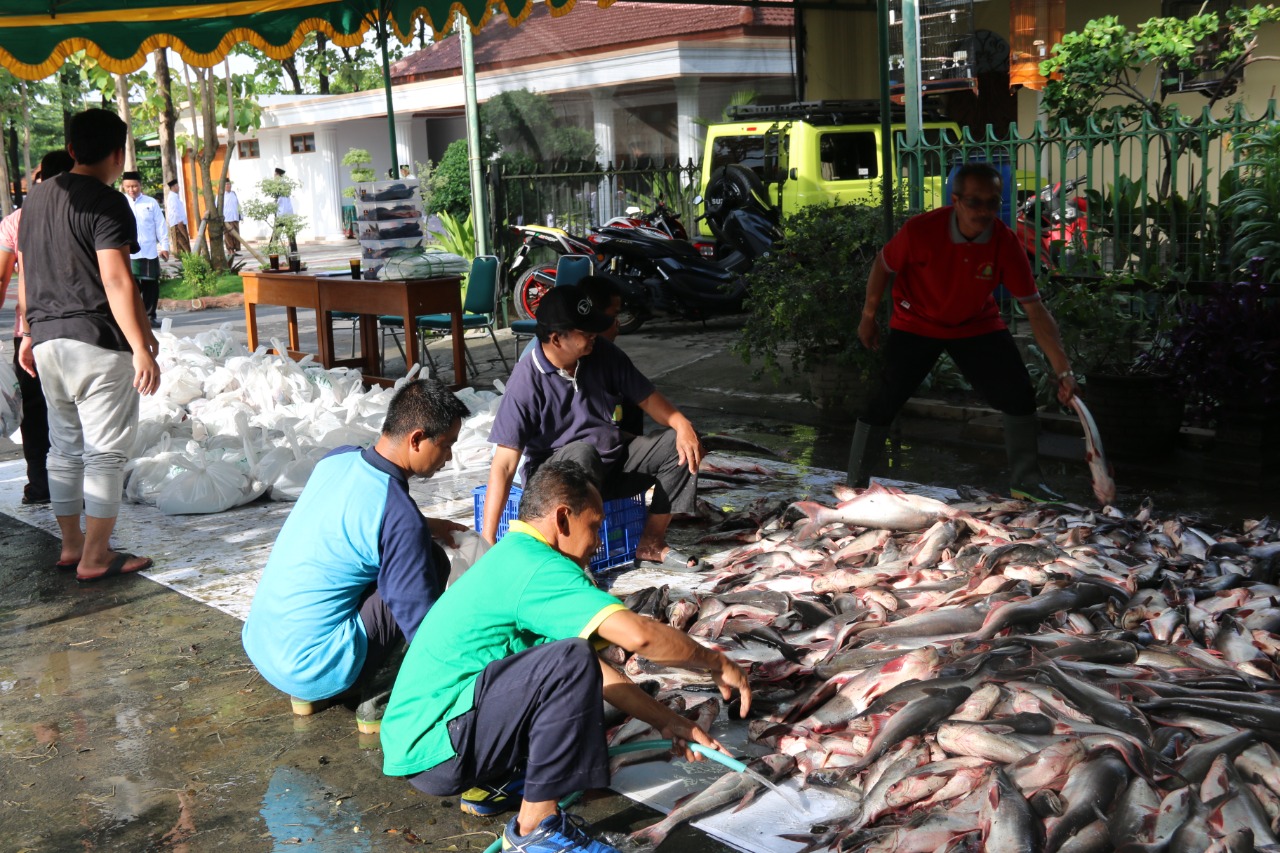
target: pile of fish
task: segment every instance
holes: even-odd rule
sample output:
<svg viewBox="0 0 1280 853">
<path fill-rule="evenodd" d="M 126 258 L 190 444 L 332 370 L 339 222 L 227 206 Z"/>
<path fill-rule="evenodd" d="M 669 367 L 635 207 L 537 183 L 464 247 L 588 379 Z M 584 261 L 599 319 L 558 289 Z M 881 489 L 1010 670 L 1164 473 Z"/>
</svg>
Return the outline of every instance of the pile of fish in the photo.
<svg viewBox="0 0 1280 853">
<path fill-rule="evenodd" d="M 1146 504 L 1136 515 L 977 497 L 951 504 L 874 485 L 865 491 L 837 489 L 837 505 L 762 500 L 722 521 L 706 541 L 740 543 L 714 561 L 696 596 L 650 587 L 626 599 L 631 609 L 658 618 L 723 651 L 748 669 L 754 693 L 749 731 L 759 774 L 834 791 L 846 807 L 806 833 L 785 836 L 811 850 L 927 851 L 1280 850 L 1280 525 L 1269 519 L 1246 521 L 1239 530 L 1217 530 L 1177 517 L 1161 518 Z M 675 823 L 741 802 L 758 792 L 758 778 L 732 773 L 633 839 L 659 845 Z M 633 679 L 657 681 L 659 699 L 682 702 L 703 719 L 720 705 L 694 702 L 711 688 L 698 674 L 659 668 L 633 655 L 624 666 Z"/>
</svg>

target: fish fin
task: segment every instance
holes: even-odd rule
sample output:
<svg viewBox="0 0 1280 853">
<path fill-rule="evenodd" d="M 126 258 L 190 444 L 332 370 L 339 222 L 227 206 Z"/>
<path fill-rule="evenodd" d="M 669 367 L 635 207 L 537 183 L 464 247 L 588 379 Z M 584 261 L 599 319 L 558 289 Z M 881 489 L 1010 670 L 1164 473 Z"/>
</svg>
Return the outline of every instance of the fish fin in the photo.
<svg viewBox="0 0 1280 853">
<path fill-rule="evenodd" d="M 756 742 L 767 740 L 782 735 L 793 732 L 794 727 L 787 723 L 780 723 L 766 729 L 754 738 Z"/>
<path fill-rule="evenodd" d="M 736 813 L 744 809 L 758 797 L 760 793 L 765 787 L 761 785 L 756 787 L 745 795 L 739 803 L 730 813 Z"/>
</svg>

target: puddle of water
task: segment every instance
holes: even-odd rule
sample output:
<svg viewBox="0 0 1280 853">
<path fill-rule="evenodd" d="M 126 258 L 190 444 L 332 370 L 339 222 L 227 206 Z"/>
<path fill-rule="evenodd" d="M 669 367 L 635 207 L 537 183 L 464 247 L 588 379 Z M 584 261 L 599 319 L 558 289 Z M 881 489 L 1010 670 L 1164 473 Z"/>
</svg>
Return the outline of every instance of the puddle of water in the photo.
<svg viewBox="0 0 1280 853">
<path fill-rule="evenodd" d="M 373 849 L 371 837 L 365 833 L 356 810 L 337 798 L 315 777 L 293 767 L 278 767 L 273 774 L 263 798 L 262 816 L 273 839 L 275 853 L 291 853 L 299 844 L 308 845 L 310 849 L 339 850 L 359 853 Z"/>
</svg>

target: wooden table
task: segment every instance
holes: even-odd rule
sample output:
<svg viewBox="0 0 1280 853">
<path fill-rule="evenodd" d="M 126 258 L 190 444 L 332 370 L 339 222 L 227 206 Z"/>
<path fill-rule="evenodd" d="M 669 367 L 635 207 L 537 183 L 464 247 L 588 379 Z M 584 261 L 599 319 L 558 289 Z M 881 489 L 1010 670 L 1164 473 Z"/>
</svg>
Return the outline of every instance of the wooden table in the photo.
<svg viewBox="0 0 1280 853">
<path fill-rule="evenodd" d="M 326 277 L 284 272 L 243 272 L 248 347 L 252 350 L 258 346 L 256 307 L 260 304 L 282 305 L 287 308 L 289 356 L 296 359 L 307 355 L 299 350 L 297 308 L 307 308 L 316 312 L 317 322 L 318 358 L 323 367 L 355 366 L 360 368 L 366 382 L 387 386 L 394 384 L 395 378 L 378 375 L 381 349 L 378 322 L 379 314 L 400 317 L 404 322 L 406 367 L 411 370 L 418 358 L 418 334 L 416 317 L 427 314 L 450 313 L 456 390 L 466 384 L 466 368 L 463 336 L 460 276 L 394 281 L 369 281 L 344 277 Z M 360 316 L 361 343 L 360 357 L 355 359 L 335 359 L 331 316 L 334 311 L 354 313 Z"/>
</svg>

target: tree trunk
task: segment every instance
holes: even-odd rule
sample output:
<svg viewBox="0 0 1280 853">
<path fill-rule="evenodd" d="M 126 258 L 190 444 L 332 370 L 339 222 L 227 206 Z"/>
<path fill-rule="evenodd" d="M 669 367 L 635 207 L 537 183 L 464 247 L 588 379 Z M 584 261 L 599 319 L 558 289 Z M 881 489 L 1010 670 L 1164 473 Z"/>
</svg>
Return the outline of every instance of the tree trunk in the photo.
<svg viewBox="0 0 1280 853">
<path fill-rule="evenodd" d="M 8 134 L 7 151 L 7 157 L 10 192 L 11 193 L 10 202 L 12 209 L 20 206 L 24 196 L 21 184 L 21 175 L 19 157 L 20 146 L 16 118 L 12 117 L 8 119 L 7 130 Z"/>
<path fill-rule="evenodd" d="M 129 100 L 129 83 L 128 76 L 124 74 L 115 74 L 115 81 L 116 99 L 120 117 L 126 125 L 125 171 L 137 171 L 137 163 L 132 126 L 131 111 Z"/>
<path fill-rule="evenodd" d="M 289 78 L 293 89 L 294 94 L 300 95 L 303 94 L 297 67 L 295 57 L 291 56 L 281 61 L 281 64 L 286 74 Z"/>
<path fill-rule="evenodd" d="M 7 154 L 5 150 L 4 134 L 0 131 L 0 215 L 8 216 L 14 209 L 10 188 L 10 179 Z"/>
<path fill-rule="evenodd" d="M 192 159 L 197 162 L 201 156 L 200 145 L 201 134 L 197 132 L 196 102 L 198 94 L 196 88 L 192 86 L 190 66 L 184 63 L 183 70 L 188 96 L 188 103 L 193 139 Z M 192 168 L 192 192 L 195 218 L 188 226 L 189 230 L 193 225 L 196 229 L 192 245 L 193 253 L 200 254 L 203 217 L 201 206 L 200 186 L 200 172 L 199 168 Z M 202 69 L 196 69 L 197 81 L 202 73 Z"/>
<path fill-rule="evenodd" d="M 26 79 L 20 81 L 21 101 L 23 124 L 22 152 L 23 158 L 23 173 L 29 190 L 33 182 L 33 175 L 31 163 L 31 123 L 28 87 Z"/>
<path fill-rule="evenodd" d="M 174 109 L 169 68 L 167 60 L 167 48 L 158 48 L 153 55 L 155 63 L 157 85 L 161 100 L 161 108 L 158 124 L 158 132 L 160 145 L 163 180 L 166 186 L 172 180 L 178 177 L 179 172 L 175 139 L 176 114 Z"/>
<path fill-rule="evenodd" d="M 59 75 L 59 93 L 63 118 L 63 140 L 69 138 L 70 124 L 71 119 L 77 111 L 74 95 L 79 94 L 79 83 L 71 66 L 65 65 Z"/>
<path fill-rule="evenodd" d="M 330 95 L 330 88 L 329 77 L 326 70 L 326 65 L 327 59 L 324 55 L 326 51 L 327 39 L 323 33 L 317 31 L 316 36 L 317 66 L 319 78 L 319 93 L 323 95 Z"/>
<path fill-rule="evenodd" d="M 212 69 L 205 69 L 198 77 L 201 89 L 202 136 L 203 140 L 198 160 L 200 165 L 202 190 L 206 213 L 205 217 L 206 227 L 203 235 L 212 267 L 219 271 L 227 269 L 228 265 L 222 240 L 223 226 L 220 204 L 216 202 L 211 167 L 219 147 L 216 116 L 217 78 Z"/>
</svg>

